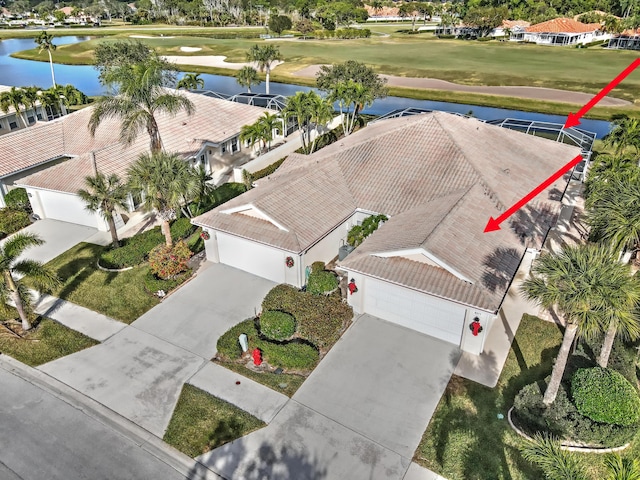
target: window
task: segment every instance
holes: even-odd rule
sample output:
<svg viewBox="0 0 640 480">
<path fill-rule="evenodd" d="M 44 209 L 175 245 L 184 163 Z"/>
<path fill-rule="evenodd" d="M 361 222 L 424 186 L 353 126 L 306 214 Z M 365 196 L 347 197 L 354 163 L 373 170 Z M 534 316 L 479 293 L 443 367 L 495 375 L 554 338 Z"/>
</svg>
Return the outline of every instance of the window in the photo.
<svg viewBox="0 0 640 480">
<path fill-rule="evenodd" d="M 226 143 L 223 143 L 221 147 L 221 151 L 223 155 L 227 150 L 227 146 Z"/>
<path fill-rule="evenodd" d="M 206 165 L 206 158 L 204 154 L 200 156 L 200 163 L 202 167 L 205 167 Z"/>
<path fill-rule="evenodd" d="M 43 117 L 41 113 L 39 112 L 37 115 L 37 117 L 38 121 L 42 121 L 43 119 Z"/>
<path fill-rule="evenodd" d="M 9 125 L 11 130 L 18 128 L 18 126 L 16 122 L 15 121 L 11 121 Z"/>
<path fill-rule="evenodd" d="M 28 123 L 31 124 L 35 123 L 35 118 L 32 116 L 28 116 L 27 119 L 28 119 Z"/>
<path fill-rule="evenodd" d="M 231 140 L 231 148 L 232 152 L 237 152 L 239 149 L 238 138 L 236 137 Z"/>
</svg>

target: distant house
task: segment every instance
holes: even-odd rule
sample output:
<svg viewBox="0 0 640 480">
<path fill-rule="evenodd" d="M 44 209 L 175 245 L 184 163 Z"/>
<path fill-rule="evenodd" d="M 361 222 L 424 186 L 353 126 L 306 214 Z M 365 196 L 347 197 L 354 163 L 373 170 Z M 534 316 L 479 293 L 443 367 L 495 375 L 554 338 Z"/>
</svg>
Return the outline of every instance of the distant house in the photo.
<svg viewBox="0 0 640 480">
<path fill-rule="evenodd" d="M 18 113 L 13 106 L 9 106 L 7 112 L 0 111 L 0 136 L 4 135 L 11 132 L 25 128 L 25 122 L 27 126 L 33 125 L 37 122 L 47 121 L 60 116 L 58 111 L 57 115 L 52 112 L 47 110 L 44 106 L 37 102 L 35 106 L 31 108 L 23 107 Z M 0 94 L 11 89 L 9 86 L 0 85 Z"/>
<path fill-rule="evenodd" d="M 620 34 L 610 39 L 608 43 L 607 48 L 614 49 L 619 49 L 640 50 L 640 29 L 635 30 L 627 29 Z"/>
<path fill-rule="evenodd" d="M 530 22 L 525 21 L 521 20 L 503 20 L 502 25 L 493 29 L 489 36 L 494 37 L 503 37 L 512 35 L 514 33 L 523 31 L 531 25 Z"/>
<path fill-rule="evenodd" d="M 569 18 L 557 18 L 551 20 L 527 27 L 522 31 L 513 31 L 509 40 L 535 43 L 541 45 L 563 46 L 572 45 L 582 45 L 597 41 L 605 41 L 612 36 L 603 30 L 601 25 L 597 23 L 593 24 L 585 24 Z"/>
<path fill-rule="evenodd" d="M 88 125 L 93 107 L 88 107 L 58 119 L 5 135 L 0 137 L 0 148 L 3 160 L 0 164 L 0 205 L 4 205 L 3 196 L 12 188 L 18 186 L 26 188 L 34 213 L 43 218 L 49 218 L 92 227 L 106 231 L 108 227 L 100 216 L 86 210 L 84 204 L 77 195 L 77 191 L 84 186 L 84 178 L 97 172 L 124 176 L 128 167 L 143 153 L 149 151 L 149 137 L 143 131 L 132 145 L 126 146 L 119 142 L 120 120 L 107 118 L 98 128 L 94 138 L 89 134 Z M 252 155 L 240 142 L 239 135 L 243 125 L 254 123 L 267 109 L 185 92 L 195 105 L 195 113 L 190 116 L 181 111 L 174 117 L 162 114 L 156 115 L 165 151 L 177 153 L 193 167 L 201 166 L 218 182 L 224 181 L 236 166 L 248 161 Z M 129 197 L 129 210 L 135 210 L 142 200 Z"/>
</svg>

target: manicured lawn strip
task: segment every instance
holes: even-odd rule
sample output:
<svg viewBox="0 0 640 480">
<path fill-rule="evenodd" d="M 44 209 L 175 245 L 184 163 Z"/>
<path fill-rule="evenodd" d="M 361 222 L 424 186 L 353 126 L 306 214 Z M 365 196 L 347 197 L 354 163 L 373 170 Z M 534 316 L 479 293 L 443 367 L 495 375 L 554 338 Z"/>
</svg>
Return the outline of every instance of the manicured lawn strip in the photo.
<svg viewBox="0 0 640 480">
<path fill-rule="evenodd" d="M 294 374 L 277 374 L 269 372 L 256 372 L 247 368 L 242 364 L 229 361 L 219 360 L 215 362 L 225 367 L 272 389 L 287 396 L 292 397 L 305 380 L 306 377 Z"/>
<path fill-rule="evenodd" d="M 171 445 L 191 457 L 195 457 L 265 426 L 264 422 L 235 406 L 217 398 L 189 384 L 185 384 L 163 439 Z"/>
<path fill-rule="evenodd" d="M 80 243 L 46 264 L 62 279 L 62 285 L 51 294 L 98 312 L 125 323 L 131 323 L 141 315 L 159 303 L 158 299 L 144 290 L 144 277 L 148 271 L 148 266 L 137 267 L 123 272 L 107 272 L 97 269 L 96 260 L 105 247 L 87 243 Z"/>
<path fill-rule="evenodd" d="M 43 318 L 35 323 L 34 328 L 24 334 L 22 339 L 11 335 L 5 328 L 0 329 L 0 352 L 10 356 L 26 364 L 34 367 L 98 344 L 99 342 L 92 339 L 57 322 L 47 318 Z"/>
</svg>

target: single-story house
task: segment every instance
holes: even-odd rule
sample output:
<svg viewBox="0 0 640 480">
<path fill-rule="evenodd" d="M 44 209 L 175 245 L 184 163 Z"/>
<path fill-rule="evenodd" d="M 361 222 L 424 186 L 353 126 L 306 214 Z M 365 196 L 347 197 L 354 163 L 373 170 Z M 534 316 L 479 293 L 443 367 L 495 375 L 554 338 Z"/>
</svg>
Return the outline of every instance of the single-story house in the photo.
<svg viewBox="0 0 640 480">
<path fill-rule="evenodd" d="M 640 29 L 626 29 L 618 35 L 610 39 L 608 43 L 607 48 L 614 49 L 619 49 L 640 50 Z"/>
<path fill-rule="evenodd" d="M 32 125 L 39 121 L 46 121 L 50 118 L 54 118 L 53 112 L 47 112 L 47 110 L 39 101 L 33 107 L 27 108 L 23 106 L 18 113 L 13 106 L 9 106 L 7 112 L 0 111 L 0 136 L 19 129 L 25 128 L 24 122 L 27 126 Z M 0 94 L 11 90 L 11 86 L 0 85 Z"/>
<path fill-rule="evenodd" d="M 84 204 L 77 195 L 77 191 L 84 187 L 84 179 L 97 171 L 124 176 L 127 169 L 141 154 L 149 151 L 149 136 L 141 131 L 133 145 L 125 146 L 119 140 L 120 120 L 107 118 L 98 128 L 93 138 L 87 129 L 93 107 L 88 107 L 58 119 L 0 136 L 0 150 L 3 154 L 3 161 L 0 165 L 0 203 L 9 189 L 18 186 L 26 188 L 35 214 L 42 218 L 50 218 L 107 230 L 106 222 L 98 214 L 87 211 Z M 201 165 L 219 183 L 232 174 L 233 167 L 248 161 L 252 153 L 241 144 L 239 137 L 242 126 L 253 123 L 268 110 L 262 108 L 185 92 L 195 106 L 195 113 L 190 116 L 183 111 L 174 116 L 156 114 L 164 149 L 179 154 L 194 167 Z M 129 210 L 137 208 L 141 200 L 129 197 Z"/>
<path fill-rule="evenodd" d="M 494 233 L 482 233 L 490 216 L 496 217 L 581 152 L 578 148 L 484 123 L 476 119 L 440 112 L 381 120 L 309 156 L 294 153 L 269 177 L 259 180 L 256 187 L 192 221 L 210 234 L 205 243 L 208 260 L 220 262 L 271 280 L 300 287 L 306 283 L 306 274 L 313 261 L 334 261 L 350 229 L 371 215 L 384 214 L 389 219 L 336 266 L 359 289 L 347 299 L 357 313 L 367 313 L 458 345 L 477 354 L 482 350 L 483 336 L 473 337 L 468 327 L 473 318 L 479 318 L 486 334 L 497 314 L 526 249 L 539 250 L 557 215 L 567 179 L 559 179 Z"/>
<path fill-rule="evenodd" d="M 519 41 L 530 42 L 542 45 L 563 46 L 571 45 L 586 44 L 596 41 L 604 41 L 611 38 L 611 34 L 603 30 L 602 25 L 598 23 L 590 24 L 585 24 L 570 18 L 557 18 L 524 28 L 524 31 L 518 30 L 511 33 L 510 40 Z"/>
</svg>

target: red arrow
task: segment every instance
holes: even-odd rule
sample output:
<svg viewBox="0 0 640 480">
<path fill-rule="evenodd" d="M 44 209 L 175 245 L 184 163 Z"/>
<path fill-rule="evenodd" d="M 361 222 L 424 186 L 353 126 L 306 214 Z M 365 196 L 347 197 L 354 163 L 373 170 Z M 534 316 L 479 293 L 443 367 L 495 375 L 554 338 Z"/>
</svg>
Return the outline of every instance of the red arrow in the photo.
<svg viewBox="0 0 640 480">
<path fill-rule="evenodd" d="M 497 230 L 500 230 L 500 224 L 505 220 L 512 215 L 564 174 L 580 163 L 583 159 L 581 155 L 578 155 L 529 193 L 506 211 L 497 218 L 490 217 L 490 218 L 484 230 L 485 233 Z"/>
<path fill-rule="evenodd" d="M 633 71 L 640 65 L 640 58 L 635 60 L 622 72 L 612 81 L 596 95 L 584 106 L 575 114 L 574 113 L 570 113 L 564 125 L 564 128 L 574 127 L 580 124 L 580 118 L 584 115 L 604 97 Z"/>
</svg>

